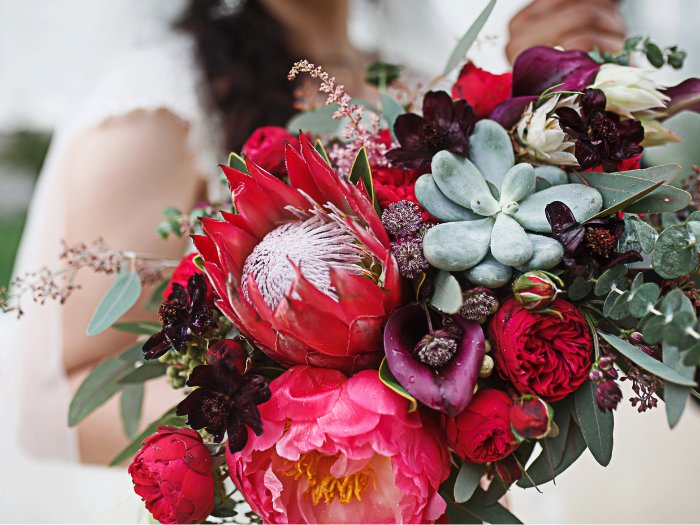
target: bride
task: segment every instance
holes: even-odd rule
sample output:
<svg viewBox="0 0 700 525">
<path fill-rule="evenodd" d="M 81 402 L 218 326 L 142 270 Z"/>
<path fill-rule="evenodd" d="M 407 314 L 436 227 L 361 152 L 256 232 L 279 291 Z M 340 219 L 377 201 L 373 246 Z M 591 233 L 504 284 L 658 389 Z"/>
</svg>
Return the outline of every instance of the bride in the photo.
<svg viewBox="0 0 700 525">
<path fill-rule="evenodd" d="M 136 50 L 115 66 L 66 127 L 57 132 L 33 202 L 16 269 L 17 274 L 55 264 L 62 238 L 72 244 L 102 237 L 109 246 L 177 259 L 187 250 L 186 241 L 161 241 L 154 231 L 162 209 L 170 205 L 186 211 L 205 198 L 217 200 L 226 196 L 216 167 L 229 151 L 237 151 L 256 126 L 283 125 L 294 114 L 294 86 L 285 78 L 291 64 L 301 56 L 323 65 L 342 80 L 348 92 L 365 99 L 375 96 L 363 87 L 363 73 L 371 58 L 353 45 L 347 31 L 349 0 L 192 0 L 169 38 Z M 115 399 L 103 406 L 72 430 L 65 425 L 69 399 L 94 365 L 132 343 L 133 336 L 112 330 L 90 338 L 84 332 L 95 306 L 110 286 L 110 278 L 88 273 L 79 275 L 80 292 L 65 304 L 30 305 L 22 321 L 4 319 L 2 329 L 3 365 L 0 382 L 5 401 L 6 428 L 1 439 L 5 462 L 0 487 L 0 506 L 4 519 L 20 521 L 135 521 L 141 508 L 124 470 L 85 465 L 104 465 L 126 444 Z M 617 49 L 625 29 L 614 0 L 599 0 L 584 4 L 566 0 L 513 1 L 496 8 L 487 30 L 504 36 L 509 18 L 510 39 L 505 49 L 511 60 L 521 50 L 537 43 L 567 47 Z M 442 49 L 416 41 L 441 34 L 425 1 L 374 0 L 363 5 L 378 17 L 387 46 L 379 46 L 384 55 L 424 68 L 416 56 L 422 48 L 428 66 L 446 56 L 450 42 Z M 526 502 L 515 493 L 516 509 L 533 521 L 584 519 L 592 514 L 567 513 L 567 503 L 592 491 L 590 465 L 580 482 L 570 476 L 554 491 L 557 504 L 544 506 L 533 493 Z M 163 380 L 147 383 L 143 421 L 152 421 L 179 399 Z M 450 11 L 463 14 L 465 29 L 487 1 L 450 2 Z M 477 49 L 477 64 L 488 69 L 497 68 L 493 51 Z M 129 318 L 142 320 L 149 315 L 140 304 L 129 313 Z M 601 475 L 596 490 L 605 491 L 605 476 Z M 615 460 L 632 464 L 623 451 Z M 411 21 L 406 27 L 391 20 Z"/>
</svg>

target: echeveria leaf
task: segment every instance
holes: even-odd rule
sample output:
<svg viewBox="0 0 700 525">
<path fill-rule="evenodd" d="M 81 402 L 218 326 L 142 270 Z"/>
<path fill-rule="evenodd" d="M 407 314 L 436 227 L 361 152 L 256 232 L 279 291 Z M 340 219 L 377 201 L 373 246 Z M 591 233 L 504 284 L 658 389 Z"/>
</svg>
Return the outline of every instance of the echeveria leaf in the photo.
<svg viewBox="0 0 700 525">
<path fill-rule="evenodd" d="M 530 193 L 535 184 L 535 171 L 531 164 L 525 163 L 519 163 L 509 169 L 505 175 L 500 191 L 500 198 L 499 205 L 504 206 L 511 202 L 518 202 Z"/>
<path fill-rule="evenodd" d="M 465 221 L 482 219 L 482 217 L 463 207 L 449 199 L 440 191 L 435 182 L 432 175 L 426 174 L 418 178 L 415 184 L 415 192 L 418 202 L 432 215 L 444 222 Z"/>
<path fill-rule="evenodd" d="M 536 179 L 541 179 L 547 182 L 551 186 L 555 186 L 568 183 L 568 176 L 564 170 L 555 166 L 539 166 L 535 168 L 535 175 Z"/>
<path fill-rule="evenodd" d="M 533 245 L 522 226 L 510 216 L 500 212 L 496 217 L 491 236 L 491 252 L 495 259 L 501 263 L 508 266 L 518 266 L 526 263 L 533 257 Z"/>
<path fill-rule="evenodd" d="M 488 181 L 500 188 L 507 171 L 514 166 L 515 161 L 512 143 L 508 134 L 504 128 L 495 121 L 484 119 L 476 123 L 474 131 L 470 137 L 470 149 L 469 158 Z"/>
<path fill-rule="evenodd" d="M 443 312 L 449 314 L 454 314 L 458 312 L 462 305 L 462 291 L 457 279 L 448 272 L 442 271 L 437 274 L 433 280 L 434 293 L 431 299 L 431 305 Z"/>
<path fill-rule="evenodd" d="M 512 275 L 512 270 L 510 266 L 504 265 L 496 260 L 490 252 L 476 265 L 464 272 L 464 276 L 471 282 L 477 285 L 492 288 L 498 288 L 508 283 Z"/>
<path fill-rule="evenodd" d="M 433 178 L 439 189 L 447 198 L 464 207 L 472 209 L 481 215 L 489 216 L 495 214 L 500 208 L 497 201 L 493 197 L 485 179 L 474 164 L 469 160 L 444 150 L 437 153 L 431 161 L 431 167 Z M 479 210 L 474 210 L 475 203 L 479 206 Z M 483 208 L 488 212 L 482 213 Z"/>
<path fill-rule="evenodd" d="M 447 271 L 462 271 L 472 267 L 482 260 L 488 252 L 494 220 L 489 218 L 474 221 L 452 222 L 437 225 L 429 229 L 423 240 L 424 255 L 430 264 L 439 269 Z"/>
<path fill-rule="evenodd" d="M 524 272 L 532 270 L 548 270 L 556 266 L 561 260 L 564 254 L 564 249 L 563 245 L 554 239 L 540 235 L 527 233 L 528 237 L 533 246 L 533 254 L 530 260 L 526 264 L 515 267 L 520 271 Z"/>
</svg>

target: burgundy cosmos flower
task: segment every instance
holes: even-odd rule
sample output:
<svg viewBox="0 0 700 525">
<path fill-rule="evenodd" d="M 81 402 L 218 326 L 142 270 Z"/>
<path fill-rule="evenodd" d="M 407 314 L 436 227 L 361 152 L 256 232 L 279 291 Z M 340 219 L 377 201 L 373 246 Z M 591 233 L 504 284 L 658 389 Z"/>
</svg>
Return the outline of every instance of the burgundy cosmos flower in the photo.
<svg viewBox="0 0 700 525">
<path fill-rule="evenodd" d="M 388 151 L 387 158 L 392 166 L 407 169 L 417 169 L 424 173 L 429 171 L 432 156 L 443 149 L 466 157 L 469 150 L 469 137 L 473 130 L 476 120 L 473 108 L 464 100 L 453 101 L 445 91 L 430 91 L 423 98 L 422 117 L 413 113 L 404 114 L 395 119 L 394 132 L 401 147 Z"/>
<path fill-rule="evenodd" d="M 184 350 L 191 334 L 201 336 L 207 331 L 213 322 L 210 310 L 207 304 L 207 285 L 205 277 L 200 273 L 196 273 L 189 278 L 186 289 L 178 283 L 172 283 L 172 290 L 167 300 L 163 302 L 159 309 L 158 315 L 163 327 L 161 331 L 151 336 L 142 347 L 146 359 L 155 359 L 166 353 L 171 347 L 179 351 Z"/>
<path fill-rule="evenodd" d="M 618 264 L 635 262 L 642 259 L 641 255 L 635 250 L 620 252 L 616 251 L 617 242 L 624 231 L 624 222 L 615 218 L 597 219 L 587 221 L 583 224 L 576 221 L 570 208 L 560 201 L 556 201 L 547 205 L 545 209 L 546 217 L 552 228 L 552 237 L 562 243 L 565 249 L 565 254 L 563 260 L 565 266 L 574 275 L 590 275 L 592 268 L 603 270 Z"/>
<path fill-rule="evenodd" d="M 243 449 L 248 440 L 248 432 L 246 426 L 251 428 L 257 435 L 261 435 L 263 430 L 259 412 L 257 406 L 269 400 L 271 395 L 268 385 L 262 376 L 254 374 L 240 374 L 235 365 L 226 359 L 220 359 L 212 365 L 200 365 L 194 369 L 187 382 L 189 387 L 199 387 L 192 391 L 177 407 L 177 415 L 188 415 L 187 424 L 195 429 L 204 428 L 213 435 L 214 441 L 221 442 L 227 433 L 229 450 L 233 453 Z"/>
<path fill-rule="evenodd" d="M 640 144 L 644 137 L 644 130 L 640 122 L 634 119 L 621 120 L 619 115 L 605 110 L 606 104 L 606 97 L 602 90 L 595 89 L 585 89 L 580 100 L 581 115 L 572 108 L 564 107 L 556 111 L 562 130 L 576 140 L 575 155 L 581 167 L 585 169 L 602 165 L 606 172 L 617 171 L 619 161 L 640 155 L 644 148 Z"/>
</svg>

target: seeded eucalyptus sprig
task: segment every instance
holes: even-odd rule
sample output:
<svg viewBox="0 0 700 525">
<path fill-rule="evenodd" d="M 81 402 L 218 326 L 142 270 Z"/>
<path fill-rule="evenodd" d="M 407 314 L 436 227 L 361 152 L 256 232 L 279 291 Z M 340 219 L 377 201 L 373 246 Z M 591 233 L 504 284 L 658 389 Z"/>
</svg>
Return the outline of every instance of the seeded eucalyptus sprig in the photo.
<svg viewBox="0 0 700 525">
<path fill-rule="evenodd" d="M 632 54 L 637 53 L 644 55 L 652 66 L 660 68 L 667 64 L 673 68 L 678 69 L 682 68 L 685 59 L 687 55 L 685 51 L 678 49 L 677 45 L 662 48 L 647 37 L 637 36 L 626 38 L 623 49 L 615 53 L 606 52 L 602 53 L 596 49 L 590 53 L 591 58 L 600 63 L 613 63 L 625 66 L 629 65 Z"/>
</svg>

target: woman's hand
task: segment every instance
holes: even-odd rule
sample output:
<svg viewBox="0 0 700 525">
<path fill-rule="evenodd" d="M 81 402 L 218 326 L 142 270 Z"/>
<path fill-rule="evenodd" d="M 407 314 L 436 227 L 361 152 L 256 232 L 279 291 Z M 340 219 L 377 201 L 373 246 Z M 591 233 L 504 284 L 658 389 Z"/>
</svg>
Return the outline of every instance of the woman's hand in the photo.
<svg viewBox="0 0 700 525">
<path fill-rule="evenodd" d="M 528 48 L 537 45 L 560 46 L 566 49 L 580 49 L 588 51 L 597 48 L 603 51 L 616 51 L 621 49 L 626 35 L 626 28 L 616 0 L 534 0 L 511 19 L 509 26 L 510 40 L 506 47 L 506 54 L 511 64 L 519 53 Z"/>
</svg>

